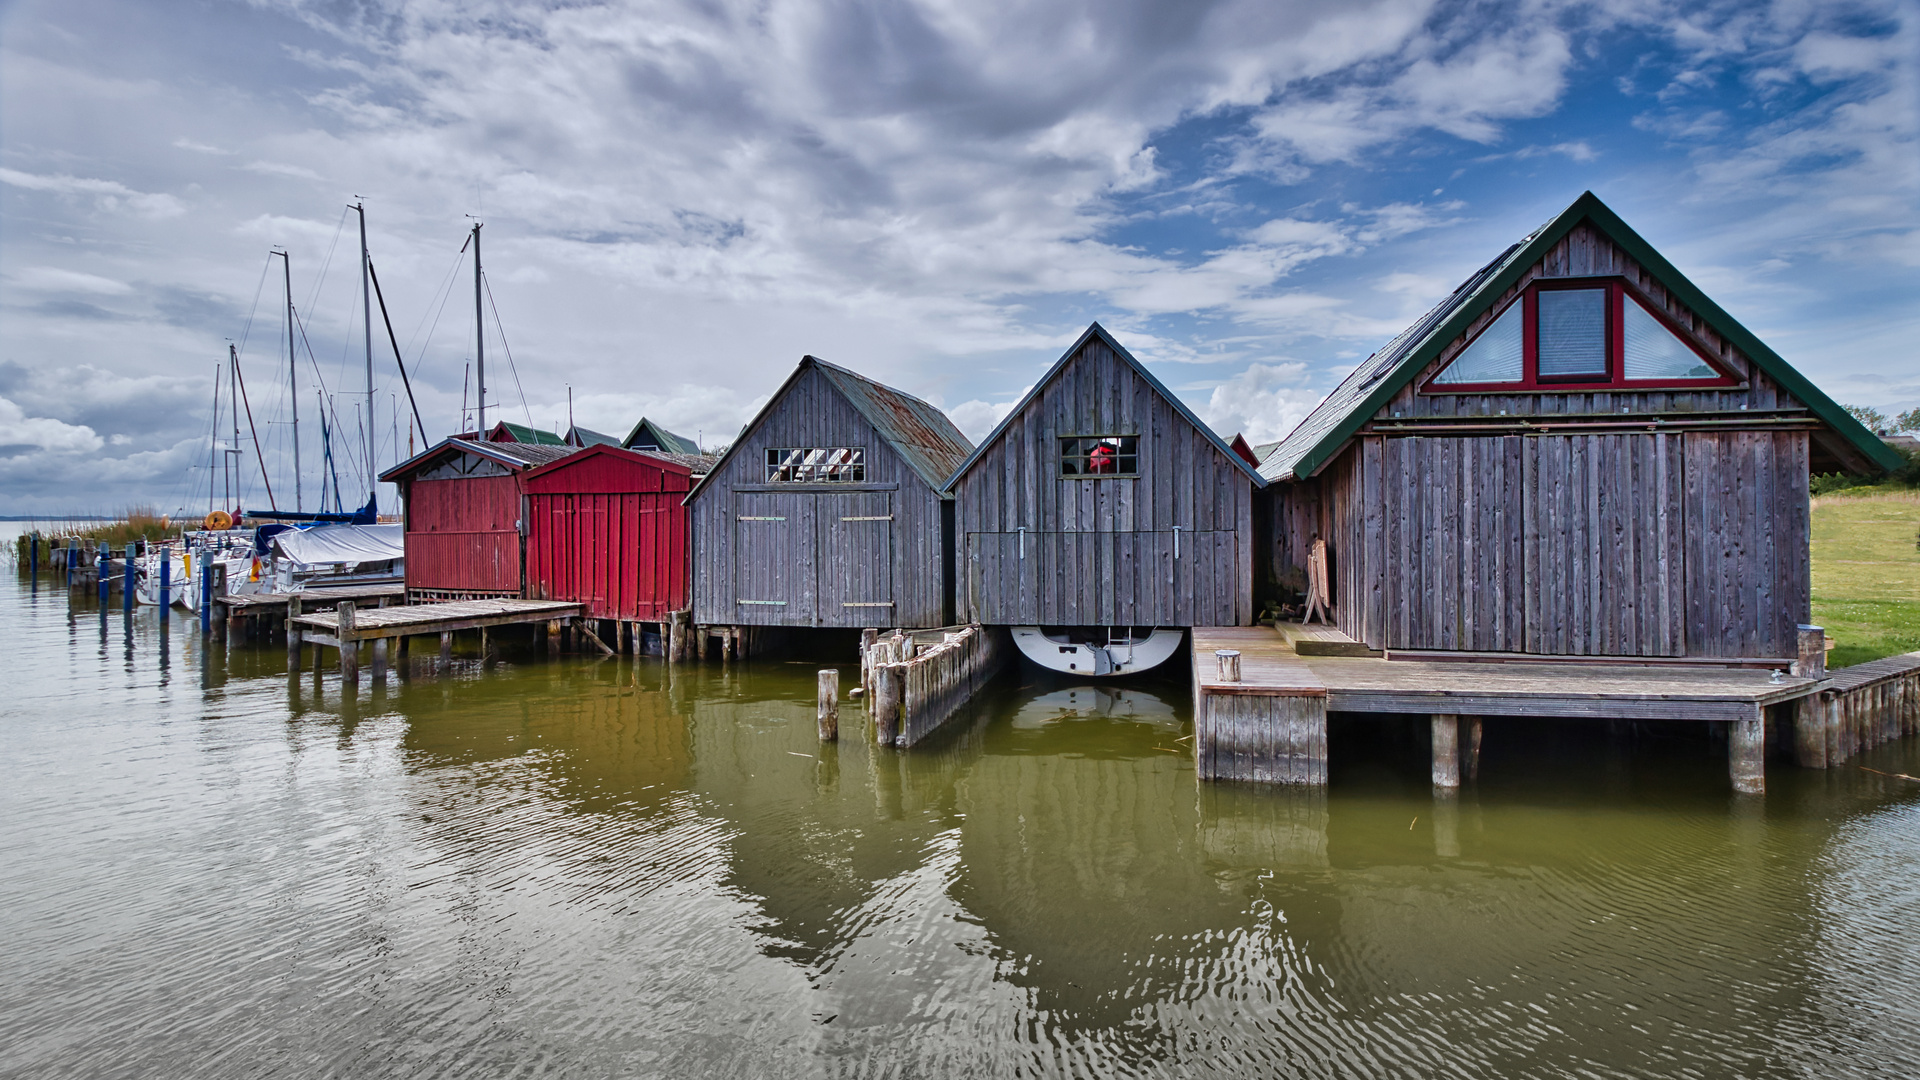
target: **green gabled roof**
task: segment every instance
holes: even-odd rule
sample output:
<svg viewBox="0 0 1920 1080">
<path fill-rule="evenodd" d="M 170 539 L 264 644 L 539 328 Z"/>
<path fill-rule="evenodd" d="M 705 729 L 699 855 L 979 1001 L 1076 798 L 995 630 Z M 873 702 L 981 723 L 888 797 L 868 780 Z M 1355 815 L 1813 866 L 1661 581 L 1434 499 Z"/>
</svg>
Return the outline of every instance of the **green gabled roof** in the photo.
<svg viewBox="0 0 1920 1080">
<path fill-rule="evenodd" d="M 956 467 L 941 488 L 950 494 L 961 478 L 987 451 L 1043 392 L 1090 340 L 1098 340 L 1173 407 L 1175 411 L 1212 443 L 1215 448 L 1248 475 L 1256 488 L 1265 486 L 1266 480 L 1216 432 L 1189 409 L 1183 401 L 1169 390 L 1096 320 L 1033 386 L 982 442 Z"/>
<path fill-rule="evenodd" d="M 621 448 L 621 440 L 613 436 L 577 425 L 571 426 L 564 441 L 569 445 L 580 447 L 603 445 Z"/>
<path fill-rule="evenodd" d="M 566 445 L 565 441 L 559 434 L 501 420 L 488 433 L 488 441 L 502 441 L 493 439 L 494 434 L 503 432 L 511 437 L 509 441 L 520 443 L 546 445 Z"/>
<path fill-rule="evenodd" d="M 1346 444 L 1353 435 L 1509 289 L 1562 238 L 1583 222 L 1605 234 L 1680 301 L 1869 460 L 1890 471 L 1904 463 L 1898 455 L 1706 295 L 1589 190 L 1551 220 L 1477 272 L 1432 310 L 1357 368 L 1265 458 L 1260 472 L 1269 480 L 1311 476 Z"/>
<path fill-rule="evenodd" d="M 632 449 L 637 441 L 644 435 L 650 436 L 659 449 L 668 453 L 698 455 L 702 452 L 694 440 L 678 435 L 643 417 L 633 428 L 625 439 L 617 443 L 624 448 Z"/>
</svg>

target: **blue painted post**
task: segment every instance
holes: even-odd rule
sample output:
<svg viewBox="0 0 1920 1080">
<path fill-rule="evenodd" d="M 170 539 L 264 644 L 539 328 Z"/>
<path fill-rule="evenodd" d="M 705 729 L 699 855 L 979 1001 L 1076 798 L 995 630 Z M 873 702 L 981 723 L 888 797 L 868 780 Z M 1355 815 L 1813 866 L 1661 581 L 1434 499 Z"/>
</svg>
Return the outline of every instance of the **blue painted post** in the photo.
<svg viewBox="0 0 1920 1080">
<path fill-rule="evenodd" d="M 36 531 L 29 536 L 30 550 L 30 573 L 37 581 L 38 567 L 38 557 L 39 535 Z"/>
<path fill-rule="evenodd" d="M 166 622 L 170 607 L 171 575 L 171 563 L 169 546 L 163 545 L 160 550 L 160 570 L 159 603 L 162 624 Z"/>
<path fill-rule="evenodd" d="M 103 613 L 110 598 L 111 577 L 110 570 L 110 547 L 103 544 L 96 549 L 95 566 L 99 590 L 99 599 Z"/>
<path fill-rule="evenodd" d="M 69 537 L 68 545 L 62 548 L 67 588 L 71 589 L 73 581 L 74 548 Z"/>
<path fill-rule="evenodd" d="M 136 546 L 130 542 L 126 548 L 126 563 L 124 568 L 123 587 L 123 611 L 130 615 L 135 605 L 136 579 L 136 567 L 135 560 Z"/>
<path fill-rule="evenodd" d="M 200 591 L 200 619 L 203 636 L 209 636 L 211 632 L 211 625 L 213 594 L 212 565 L 208 552 L 203 551 L 199 569 Z"/>
</svg>

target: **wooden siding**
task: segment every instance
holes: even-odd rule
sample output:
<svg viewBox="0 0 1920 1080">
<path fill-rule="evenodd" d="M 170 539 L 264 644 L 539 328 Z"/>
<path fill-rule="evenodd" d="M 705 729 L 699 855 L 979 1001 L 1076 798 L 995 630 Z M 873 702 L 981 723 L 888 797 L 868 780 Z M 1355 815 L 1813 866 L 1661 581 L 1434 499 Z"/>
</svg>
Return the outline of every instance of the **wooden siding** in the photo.
<svg viewBox="0 0 1920 1080">
<path fill-rule="evenodd" d="M 1339 628 L 1373 648 L 1634 656 L 1792 656 L 1796 626 L 1808 616 L 1808 440 L 1805 432 L 1735 432 L 1480 437 L 1362 438 L 1324 473 L 1319 483 L 1333 558 L 1333 599 Z M 1301 493 L 1278 505 L 1293 514 L 1287 530 L 1298 535 L 1314 527 L 1302 509 L 1319 501 Z"/>
<path fill-rule="evenodd" d="M 683 469 L 666 468 L 637 454 L 595 449 L 528 476 L 527 594 L 532 598 L 582 601 L 593 618 L 658 621 L 688 605 L 688 514 L 682 503 L 691 481 Z"/>
<path fill-rule="evenodd" d="M 893 449 L 815 367 L 803 373 L 700 490 L 690 508 L 694 539 L 693 607 L 698 623 L 836 627 L 939 626 L 949 621 L 944 610 L 945 580 L 940 497 Z M 864 483 L 766 484 L 766 448 L 852 446 L 865 449 Z"/>
<path fill-rule="evenodd" d="M 1244 625 L 1252 620 L 1252 483 L 1240 466 L 1099 340 L 1090 340 L 1001 433 L 954 488 L 960 579 L 957 599 L 959 620 L 994 625 Z M 1060 437 L 1138 435 L 1138 477 L 1060 477 Z"/>
<path fill-rule="evenodd" d="M 414 480 L 406 485 L 406 523 L 405 538 L 407 587 L 411 590 L 451 590 L 501 592 L 519 596 L 522 590 L 520 537 L 516 525 L 520 515 L 518 477 L 513 475 L 489 475 L 452 479 Z"/>
</svg>

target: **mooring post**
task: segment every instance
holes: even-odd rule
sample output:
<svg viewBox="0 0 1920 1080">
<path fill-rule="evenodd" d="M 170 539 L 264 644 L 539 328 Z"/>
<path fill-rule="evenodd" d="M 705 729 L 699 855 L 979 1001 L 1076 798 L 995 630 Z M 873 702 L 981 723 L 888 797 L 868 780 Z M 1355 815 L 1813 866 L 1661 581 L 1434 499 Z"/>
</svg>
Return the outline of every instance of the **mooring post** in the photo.
<svg viewBox="0 0 1920 1080">
<path fill-rule="evenodd" d="M 872 706 L 876 744 L 889 747 L 895 745 L 898 733 L 902 699 L 904 695 L 906 666 L 902 664 L 888 663 L 877 666 L 874 673 L 875 686 Z"/>
<path fill-rule="evenodd" d="M 866 628 L 861 631 L 860 648 L 860 656 L 861 662 L 859 686 L 862 692 L 862 696 L 870 700 L 872 693 L 872 676 L 873 652 L 879 633 L 878 628 Z"/>
<path fill-rule="evenodd" d="M 301 667 L 302 632 L 296 621 L 301 615 L 302 600 L 298 593 L 289 594 L 286 621 L 287 665 L 290 674 L 298 672 Z"/>
<path fill-rule="evenodd" d="M 384 682 L 387 674 L 389 655 L 389 638 L 383 637 L 375 638 L 372 644 L 372 678 L 376 684 Z"/>
<path fill-rule="evenodd" d="M 340 673 L 344 683 L 357 684 L 359 672 L 358 641 L 354 640 L 356 612 L 354 600 L 341 599 L 336 607 L 336 632 L 338 644 Z"/>
<path fill-rule="evenodd" d="M 836 742 L 838 737 L 839 669 L 820 669 L 817 673 L 817 723 L 819 739 L 823 742 Z"/>
<path fill-rule="evenodd" d="M 1458 716 L 1451 714 L 1433 714 L 1431 718 L 1432 740 L 1432 785 L 1437 788 L 1450 789 L 1459 787 Z"/>
<path fill-rule="evenodd" d="M 558 650 L 560 633 L 560 621 L 556 619 L 549 619 L 546 624 L 545 645 L 545 650 L 548 656 L 554 656 Z"/>
<path fill-rule="evenodd" d="M 37 578 L 39 561 L 38 557 L 39 535 L 37 531 L 29 535 L 30 550 L 29 555 L 30 574 Z"/>
<path fill-rule="evenodd" d="M 450 664 L 452 659 L 453 641 L 453 631 L 442 631 L 439 636 L 439 662 L 443 667 Z"/>
<path fill-rule="evenodd" d="M 1218 681 L 1236 683 L 1242 681 L 1241 664 L 1241 653 L 1237 650 L 1220 649 L 1215 651 Z"/>
<path fill-rule="evenodd" d="M 1795 723 L 1795 754 L 1798 765 L 1807 768 L 1828 768 L 1825 693 L 1815 692 L 1794 701 Z M 1801 624 L 1798 628 L 1798 654 L 1791 671 L 1796 676 L 1818 680 L 1826 678 L 1825 630 L 1820 626 Z"/>
<path fill-rule="evenodd" d="M 1763 712 L 1757 707 L 1754 719 L 1729 722 L 1729 768 L 1733 789 L 1740 794 L 1763 794 L 1765 790 L 1764 764 L 1765 744 L 1765 724 Z"/>
<path fill-rule="evenodd" d="M 61 548 L 63 556 L 62 562 L 64 563 L 66 584 L 69 589 L 72 587 L 73 581 L 74 557 L 75 550 L 70 537 L 67 544 Z"/>
<path fill-rule="evenodd" d="M 110 560 L 111 548 L 102 544 L 96 562 L 96 575 L 98 586 L 99 599 L 103 612 L 110 598 L 111 575 L 110 570 Z"/>
<path fill-rule="evenodd" d="M 212 635 L 212 571 L 215 564 L 210 560 L 203 557 L 199 577 L 200 586 L 199 609 L 202 638 Z"/>
<path fill-rule="evenodd" d="M 1480 717 L 1474 716 L 1468 720 L 1465 745 L 1463 749 L 1464 768 L 1467 781 L 1477 781 L 1480 758 L 1482 735 L 1482 721 Z"/>
<path fill-rule="evenodd" d="M 131 615 L 134 606 L 136 587 L 136 568 L 135 557 L 136 547 L 130 542 L 125 549 L 125 564 L 123 570 L 123 611 Z"/>
<path fill-rule="evenodd" d="M 487 627 L 483 626 L 479 628 L 479 646 L 480 658 L 483 669 L 490 661 L 490 641 Z"/>
</svg>

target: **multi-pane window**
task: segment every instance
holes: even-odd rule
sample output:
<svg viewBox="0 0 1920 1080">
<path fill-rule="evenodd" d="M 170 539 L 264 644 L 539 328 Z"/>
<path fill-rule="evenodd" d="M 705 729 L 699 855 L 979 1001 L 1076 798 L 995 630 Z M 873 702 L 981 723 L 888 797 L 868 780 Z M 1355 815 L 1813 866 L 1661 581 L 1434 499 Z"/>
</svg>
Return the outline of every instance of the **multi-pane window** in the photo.
<svg viewBox="0 0 1920 1080">
<path fill-rule="evenodd" d="M 1618 278 L 1537 281 L 1526 289 L 1478 332 L 1426 386 L 1427 392 L 1471 392 L 1522 388 L 1583 390 L 1732 385 L 1736 380 L 1714 365 L 1706 352 L 1685 338 L 1664 313 L 1638 297 Z"/>
<path fill-rule="evenodd" d="M 1119 436 L 1087 436 L 1067 437 L 1060 440 L 1061 476 L 1138 476 L 1138 436 L 1123 435 Z"/>
<path fill-rule="evenodd" d="M 809 448 L 770 448 L 766 450 L 767 483 L 851 483 L 864 482 L 864 447 L 813 447 Z"/>
</svg>

